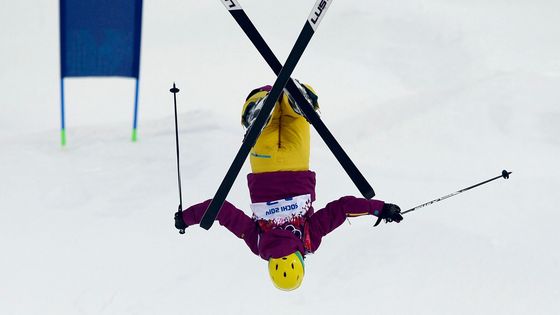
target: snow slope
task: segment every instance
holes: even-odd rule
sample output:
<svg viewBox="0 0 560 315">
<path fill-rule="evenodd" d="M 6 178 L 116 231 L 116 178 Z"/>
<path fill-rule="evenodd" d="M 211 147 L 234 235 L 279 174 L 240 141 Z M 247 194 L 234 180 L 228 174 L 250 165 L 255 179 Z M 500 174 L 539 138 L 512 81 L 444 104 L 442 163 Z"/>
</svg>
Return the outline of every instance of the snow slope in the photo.
<svg viewBox="0 0 560 315">
<path fill-rule="evenodd" d="M 374 218 L 357 218 L 326 237 L 320 249 L 306 260 L 306 280 L 298 292 L 278 292 L 269 281 L 265 262 L 252 254 L 242 242 L 218 225 L 208 231 L 193 226 L 180 236 L 173 227 L 172 217 L 178 204 L 171 88 L 173 81 L 178 83 L 184 204 L 196 203 L 213 195 L 240 143 L 242 132 L 238 117 L 244 97 L 253 86 L 274 81 L 274 76 L 218 1 L 145 1 L 142 59 L 139 143 L 129 142 L 132 114 L 133 82 L 123 79 L 67 79 L 68 147 L 59 148 L 58 23 L 57 5 L 44 1 L 2 3 L 0 14 L 0 90 L 0 314 L 250 314 L 254 313 L 335 314 L 559 314 L 560 282 L 556 199 L 560 173 L 555 167 L 560 156 L 560 90 L 560 23 L 556 17 L 560 4 L 553 1 L 469 1 L 408 0 L 396 2 L 335 1 L 293 75 L 312 84 L 319 93 L 323 119 L 373 185 L 379 198 L 408 208 L 497 175 L 505 168 L 514 171 L 509 181 L 497 181 L 407 215 L 404 222 L 373 227 Z M 282 61 L 286 57 L 314 1 L 287 0 L 273 7 L 270 1 L 243 0 L 242 5 Z M 312 166 L 318 175 L 316 210 L 340 196 L 358 193 L 319 137 L 313 135 Z M 249 198 L 243 175 L 239 176 L 228 199 L 241 208 L 248 209 Z M 250 172 L 247 164 L 241 174 Z"/>
</svg>

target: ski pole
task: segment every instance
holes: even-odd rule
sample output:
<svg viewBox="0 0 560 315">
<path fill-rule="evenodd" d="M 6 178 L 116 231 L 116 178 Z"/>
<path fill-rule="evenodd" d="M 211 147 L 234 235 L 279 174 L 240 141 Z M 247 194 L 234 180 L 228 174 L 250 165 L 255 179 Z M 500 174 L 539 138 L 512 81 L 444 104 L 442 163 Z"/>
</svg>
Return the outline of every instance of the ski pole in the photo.
<svg viewBox="0 0 560 315">
<path fill-rule="evenodd" d="M 505 170 L 503 170 L 501 175 L 487 180 L 466 188 L 460 190 L 450 194 L 444 196 L 433 200 L 410 209 L 400 213 L 403 215 L 409 212 L 415 211 L 415 210 L 432 204 L 443 200 L 454 196 L 461 193 L 490 182 L 500 178 L 508 179 L 510 174 L 513 172 L 509 172 Z"/>
<path fill-rule="evenodd" d="M 179 194 L 179 198 L 180 202 L 178 208 L 178 212 L 182 212 L 182 200 L 181 179 L 180 170 L 179 147 L 178 130 L 177 111 L 177 103 L 176 94 L 180 91 L 176 86 L 174 82 L 173 84 L 173 88 L 170 89 L 170 92 L 173 93 L 174 101 L 174 108 L 175 128 L 176 148 L 177 166 L 178 182 Z M 181 234 L 185 234 L 185 230 L 180 228 L 179 233 Z"/>
</svg>

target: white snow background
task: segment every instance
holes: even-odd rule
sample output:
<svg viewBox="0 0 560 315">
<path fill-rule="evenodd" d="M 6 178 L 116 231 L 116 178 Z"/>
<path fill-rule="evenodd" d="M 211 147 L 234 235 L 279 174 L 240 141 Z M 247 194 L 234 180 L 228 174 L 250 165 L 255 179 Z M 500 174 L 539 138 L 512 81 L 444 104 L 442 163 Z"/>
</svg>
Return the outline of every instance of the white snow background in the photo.
<svg viewBox="0 0 560 315">
<path fill-rule="evenodd" d="M 178 86 L 181 157 L 185 206 L 212 197 L 238 148 L 243 134 L 238 113 L 247 93 L 256 86 L 273 82 L 275 76 L 219 1 L 144 1 L 139 116 L 139 142 L 130 142 L 134 89 L 133 79 L 66 79 L 68 146 L 60 148 L 58 1 L 0 1 L 0 314 L 546 314 L 560 314 L 560 254 L 557 243 L 560 214 L 558 207 L 560 140 L 560 2 L 549 0 L 472 0 L 334 1 L 292 76 L 312 84 L 318 92 L 323 120 L 374 187 L 379 199 L 399 204 L 403 210 L 500 174 L 502 168 L 514 171 L 510 179 L 494 182 L 406 215 L 404 222 L 373 227 L 374 217 L 354 218 L 323 239 L 322 247 L 306 260 L 306 278 L 300 290 L 287 293 L 276 290 L 268 279 L 266 263 L 250 252 L 244 243 L 217 224 L 209 231 L 190 226 L 184 236 L 177 233 L 171 220 L 178 204 L 172 94 L 168 91 L 174 81 Z M 281 61 L 286 58 L 313 5 L 313 0 L 241 0 L 241 4 Z M 320 138 L 313 133 L 312 166 L 318 176 L 316 210 L 344 195 L 360 195 Z M 247 162 L 227 199 L 246 210 L 249 202 L 245 176 L 249 171 Z"/>
</svg>

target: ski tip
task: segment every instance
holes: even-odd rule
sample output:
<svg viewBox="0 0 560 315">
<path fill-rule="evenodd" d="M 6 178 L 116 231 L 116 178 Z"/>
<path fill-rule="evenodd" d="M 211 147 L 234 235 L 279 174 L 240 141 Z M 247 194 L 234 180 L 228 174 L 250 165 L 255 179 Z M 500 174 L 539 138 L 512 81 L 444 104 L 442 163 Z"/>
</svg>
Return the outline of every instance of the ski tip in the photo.
<svg viewBox="0 0 560 315">
<path fill-rule="evenodd" d="M 509 175 L 513 173 L 511 172 L 506 171 L 508 170 L 503 170 L 502 173 L 502 177 L 505 179 L 509 179 Z"/>
<path fill-rule="evenodd" d="M 363 194 L 364 198 L 368 199 L 372 199 L 375 195 L 375 193 L 373 189 L 369 189 L 371 190 L 362 191 L 362 196 Z"/>
<path fill-rule="evenodd" d="M 206 230 L 209 230 L 213 224 L 213 221 L 205 222 L 206 221 L 201 221 L 200 226 L 201 227 Z"/>
</svg>

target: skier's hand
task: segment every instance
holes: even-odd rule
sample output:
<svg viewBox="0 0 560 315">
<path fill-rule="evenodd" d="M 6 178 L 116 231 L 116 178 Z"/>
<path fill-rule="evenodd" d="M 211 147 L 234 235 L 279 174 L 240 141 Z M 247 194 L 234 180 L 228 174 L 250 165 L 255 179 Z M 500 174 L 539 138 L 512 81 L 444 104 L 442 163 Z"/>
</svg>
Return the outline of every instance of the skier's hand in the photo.
<svg viewBox="0 0 560 315">
<path fill-rule="evenodd" d="M 403 218 L 401 214 L 401 209 L 397 205 L 388 203 L 385 203 L 382 209 L 381 215 L 379 216 L 377 221 L 374 226 L 377 226 L 381 221 L 384 218 L 387 223 L 390 222 L 394 222 L 392 221 L 400 222 Z"/>
<path fill-rule="evenodd" d="M 184 228 L 185 229 L 189 226 L 183 221 L 182 211 L 177 211 L 174 215 L 175 227 L 179 230 L 184 232 Z"/>
<path fill-rule="evenodd" d="M 401 210 L 399 206 L 395 205 L 396 204 L 385 203 L 382 210 L 381 217 L 381 218 L 386 220 L 386 222 L 391 222 L 395 221 L 396 223 L 400 222 L 403 218 L 401 214 Z"/>
</svg>

